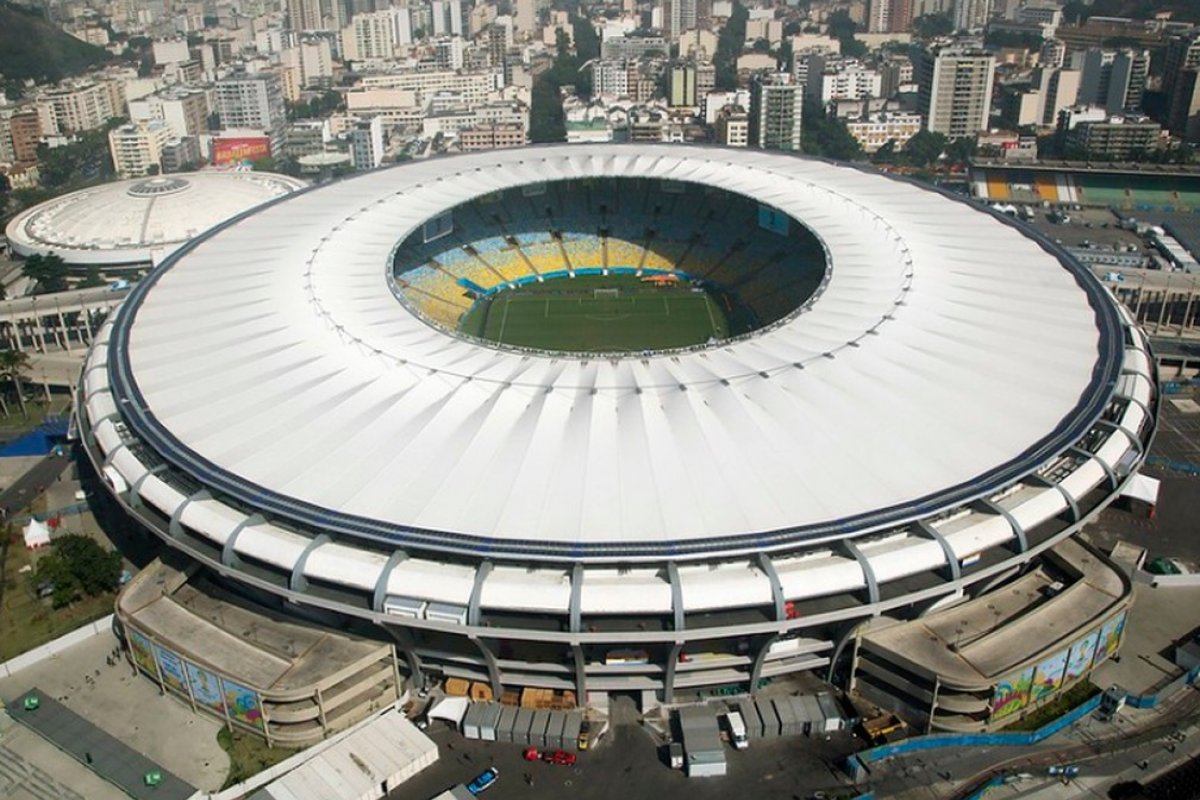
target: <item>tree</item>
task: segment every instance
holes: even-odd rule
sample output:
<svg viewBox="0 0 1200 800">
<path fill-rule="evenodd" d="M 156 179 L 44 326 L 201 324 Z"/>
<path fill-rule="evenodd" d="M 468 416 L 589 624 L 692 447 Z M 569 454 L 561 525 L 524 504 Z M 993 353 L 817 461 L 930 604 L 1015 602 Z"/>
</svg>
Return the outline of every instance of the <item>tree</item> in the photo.
<svg viewBox="0 0 1200 800">
<path fill-rule="evenodd" d="M 912 167 L 927 167 L 933 164 L 938 160 L 946 146 L 947 141 L 945 135 L 924 130 L 914 135 L 902 148 L 903 161 Z"/>
<path fill-rule="evenodd" d="M 0 374 L 11 381 L 15 390 L 19 406 L 24 417 L 29 417 L 24 399 L 22 382 L 23 374 L 30 366 L 30 360 L 28 355 L 21 351 L 3 348 L 0 352 Z"/>
<path fill-rule="evenodd" d="M 948 14 L 926 14 L 915 18 L 912 22 L 912 30 L 919 38 L 928 39 L 948 35 L 954 32 L 954 23 Z"/>
<path fill-rule="evenodd" d="M 22 274 L 37 283 L 35 294 L 45 294 L 63 291 L 67 290 L 67 281 L 68 269 L 62 258 L 54 254 L 44 256 L 36 254 L 27 258 L 22 265 Z"/>
<path fill-rule="evenodd" d="M 863 153 L 860 143 L 851 135 L 843 121 L 834 116 L 829 116 L 819 102 L 806 96 L 804 102 L 802 121 L 802 148 L 804 152 L 841 160 L 854 160 L 862 157 Z"/>
<path fill-rule="evenodd" d="M 896 152 L 896 139 L 890 139 L 882 145 L 871 157 L 872 162 L 878 164 L 892 164 L 896 162 L 897 155 Z"/>
<path fill-rule="evenodd" d="M 120 582 L 122 558 L 118 552 L 105 550 L 92 538 L 73 534 L 59 537 L 52 542 L 52 550 L 39 561 L 34 577 L 39 584 L 45 582 L 53 584 L 52 605 L 60 609 L 85 595 L 93 596 L 115 591 Z"/>
<path fill-rule="evenodd" d="M 715 70 L 715 88 L 723 90 L 733 90 L 738 87 L 737 60 L 743 49 L 748 11 L 738 0 L 734 0 L 731 15 L 725 26 L 721 29 L 714 58 Z"/>
<path fill-rule="evenodd" d="M 105 286 L 106 282 L 95 265 L 87 267 L 85 276 L 79 284 L 79 288 L 93 288 Z"/>
</svg>

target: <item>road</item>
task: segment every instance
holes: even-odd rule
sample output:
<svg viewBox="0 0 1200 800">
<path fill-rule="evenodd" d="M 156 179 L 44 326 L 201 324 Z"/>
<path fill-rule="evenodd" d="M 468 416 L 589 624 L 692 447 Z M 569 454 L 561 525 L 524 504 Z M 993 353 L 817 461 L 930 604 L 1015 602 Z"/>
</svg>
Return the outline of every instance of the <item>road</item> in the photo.
<svg viewBox="0 0 1200 800">
<path fill-rule="evenodd" d="M 0 517 L 8 519 L 28 506 L 37 495 L 58 478 L 61 473 L 71 462 L 69 454 L 66 450 L 61 456 L 52 453 L 36 464 L 4 491 L 0 495 Z"/>
</svg>

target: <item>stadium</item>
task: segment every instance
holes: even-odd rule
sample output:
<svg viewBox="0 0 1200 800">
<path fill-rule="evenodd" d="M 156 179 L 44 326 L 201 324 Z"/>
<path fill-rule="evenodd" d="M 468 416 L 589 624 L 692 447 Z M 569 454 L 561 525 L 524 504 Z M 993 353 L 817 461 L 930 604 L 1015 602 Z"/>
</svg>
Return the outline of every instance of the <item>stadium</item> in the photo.
<svg viewBox="0 0 1200 800">
<path fill-rule="evenodd" d="M 13 251 L 20 256 L 56 254 L 78 272 L 92 267 L 104 271 L 143 270 L 163 259 L 191 237 L 250 208 L 303 187 L 305 183 L 287 176 L 265 173 L 212 171 L 176 174 L 109 183 L 73 192 L 47 201 L 19 213 L 7 226 L 7 239 Z"/>
<path fill-rule="evenodd" d="M 1158 398 L 1147 338 L 1088 271 L 1036 232 L 960 198 L 851 166 L 789 155 L 685 146 L 539 146 L 415 162 L 300 192 L 250 211 L 191 240 L 144 279 L 98 334 L 79 383 L 78 418 L 84 448 L 123 510 L 159 537 L 207 584 L 302 620 L 387 641 L 413 686 L 452 677 L 484 684 L 495 698 L 526 686 L 568 692 L 594 706 L 613 693 L 632 693 L 646 706 L 721 687 L 742 693 L 808 672 L 935 729 L 993 728 L 1079 680 L 1118 648 L 1131 591 L 1127 577 L 1072 535 L 1116 497 L 1134 475 L 1154 434 Z M 144 640 L 178 642 L 167 622 L 136 618 L 118 606 L 118 616 Z"/>
</svg>

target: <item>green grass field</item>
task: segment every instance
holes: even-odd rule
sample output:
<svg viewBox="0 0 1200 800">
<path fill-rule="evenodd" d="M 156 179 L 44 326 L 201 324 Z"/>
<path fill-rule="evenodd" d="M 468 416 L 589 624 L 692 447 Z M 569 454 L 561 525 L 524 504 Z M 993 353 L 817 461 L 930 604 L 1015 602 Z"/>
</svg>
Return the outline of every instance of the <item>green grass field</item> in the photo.
<svg viewBox="0 0 1200 800">
<path fill-rule="evenodd" d="M 459 328 L 465 333 L 499 343 L 539 349 L 583 352 L 655 350 L 701 344 L 713 337 L 726 339 L 729 328 L 724 314 L 708 294 L 687 286 L 653 287 L 630 275 L 563 278 L 499 292 L 488 300 L 480 300 L 464 318 Z M 614 290 L 619 293 L 616 297 L 596 295 L 596 290 Z"/>
</svg>

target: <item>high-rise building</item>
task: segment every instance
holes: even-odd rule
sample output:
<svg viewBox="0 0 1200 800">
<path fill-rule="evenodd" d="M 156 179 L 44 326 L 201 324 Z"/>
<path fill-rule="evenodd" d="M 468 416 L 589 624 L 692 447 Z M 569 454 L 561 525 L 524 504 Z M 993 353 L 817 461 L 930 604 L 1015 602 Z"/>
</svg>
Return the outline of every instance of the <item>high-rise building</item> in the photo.
<svg viewBox="0 0 1200 800">
<path fill-rule="evenodd" d="M 264 131 L 271 139 L 272 152 L 277 152 L 282 145 L 286 124 L 286 113 L 280 76 L 272 71 L 251 74 L 240 73 L 218 81 L 213 88 L 214 107 L 223 129 L 252 129 Z"/>
<path fill-rule="evenodd" d="M 758 148 L 801 151 L 801 130 L 804 86 L 794 82 L 789 74 L 779 74 L 761 76 L 752 83 L 748 133 L 750 144 Z"/>
<path fill-rule="evenodd" d="M 1169 128 L 1171 133 L 1184 139 L 1189 142 L 1200 142 L 1200 69 L 1189 68 L 1181 71 L 1175 78 L 1169 112 Z"/>
<path fill-rule="evenodd" d="M 956 30 L 972 32 L 982 31 L 986 26 L 992 12 L 992 0 L 955 0 L 954 7 L 954 22 Z"/>
<path fill-rule="evenodd" d="M 360 121 L 350 130 L 351 162 L 356 170 L 368 170 L 380 166 L 384 155 L 383 124 L 382 117 L 375 117 L 368 121 Z"/>
<path fill-rule="evenodd" d="M 746 111 L 740 106 L 726 106 L 718 112 L 716 122 L 716 134 L 718 143 L 728 147 L 747 147 L 749 143 L 749 117 Z"/>
<path fill-rule="evenodd" d="M 835 100 L 857 100 L 869 97 L 878 98 L 884 96 L 882 92 L 882 77 L 878 70 L 869 68 L 854 59 L 823 59 L 822 69 L 814 72 L 810 63 L 806 90 L 811 97 L 825 103 Z"/>
<path fill-rule="evenodd" d="M 158 171 L 161 167 L 163 148 L 173 136 L 171 128 L 159 119 L 133 123 L 128 123 L 109 132 L 109 142 L 114 168 L 120 178 L 140 177 Z"/>
<path fill-rule="evenodd" d="M 13 114 L 9 120 L 9 132 L 12 144 L 12 152 L 16 163 L 30 163 L 38 161 L 38 155 L 37 151 L 43 134 L 43 130 L 40 118 L 36 111 L 31 110 Z"/>
<path fill-rule="evenodd" d="M 697 106 L 697 76 L 696 67 L 691 64 L 678 64 L 671 67 L 669 79 L 669 90 L 668 95 L 669 105 L 673 107 L 692 107 Z"/>
<path fill-rule="evenodd" d="M 1080 102 L 1103 107 L 1110 113 L 1140 110 L 1149 71 L 1150 54 L 1147 50 L 1091 48 L 1072 54 L 1072 66 L 1081 69 Z"/>
<path fill-rule="evenodd" d="M 514 0 L 513 5 L 514 27 L 523 40 L 533 37 L 537 29 L 539 22 L 540 10 L 538 0 Z"/>
<path fill-rule="evenodd" d="M 913 17 L 913 5 L 912 0 L 870 0 L 867 19 L 868 32 L 877 33 L 889 33 L 906 32 L 910 30 Z"/>
<path fill-rule="evenodd" d="M 432 0 L 431 4 L 432 26 L 432 34 L 436 36 L 452 35 L 459 36 L 464 36 L 464 20 L 463 5 L 461 0 Z"/>
<path fill-rule="evenodd" d="M 934 49 L 923 54 L 918 65 L 919 109 L 925 120 L 926 130 L 942 134 L 952 139 L 974 136 L 988 127 L 996 63 L 993 54 L 983 50 L 957 46 L 950 46 Z"/>
<path fill-rule="evenodd" d="M 77 80 L 65 82 L 54 88 L 41 92 L 35 99 L 42 121 L 43 132 L 60 134 L 80 132 L 100 127 L 109 119 L 123 114 L 125 106 L 123 82 L 114 80 Z"/>
<path fill-rule="evenodd" d="M 668 42 L 676 42 L 682 33 L 695 28 L 697 24 L 698 14 L 697 0 L 661 0 L 661 6 L 664 32 L 666 33 Z"/>
<path fill-rule="evenodd" d="M 1061 111 L 1078 104 L 1081 74 L 1078 70 L 1047 68 L 1038 70 L 1034 75 L 1041 94 L 1042 113 L 1039 121 L 1042 126 L 1055 125 Z"/>
<path fill-rule="evenodd" d="M 409 8 L 393 8 L 385 10 L 356 15 L 343 33 L 343 57 L 349 60 L 384 60 L 394 58 L 398 47 L 413 43 L 413 27 Z"/>
<path fill-rule="evenodd" d="M 129 101 L 128 108 L 131 121 L 136 122 L 155 120 L 163 121 L 171 130 L 174 137 L 197 136 L 207 131 L 208 127 L 207 119 L 209 112 L 207 93 L 200 88 L 172 87 L 139 99 Z"/>
<path fill-rule="evenodd" d="M 1200 32 L 1193 32 L 1185 34 L 1172 36 L 1168 40 L 1166 49 L 1162 82 L 1162 91 L 1168 102 L 1172 104 L 1177 83 L 1185 70 L 1200 69 Z"/>
<path fill-rule="evenodd" d="M 289 28 L 294 31 L 317 31 L 323 29 L 323 20 L 321 0 L 285 0 Z"/>
</svg>

